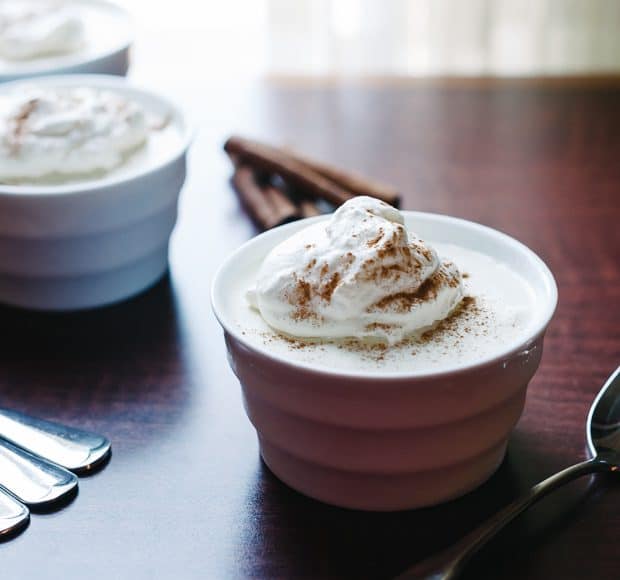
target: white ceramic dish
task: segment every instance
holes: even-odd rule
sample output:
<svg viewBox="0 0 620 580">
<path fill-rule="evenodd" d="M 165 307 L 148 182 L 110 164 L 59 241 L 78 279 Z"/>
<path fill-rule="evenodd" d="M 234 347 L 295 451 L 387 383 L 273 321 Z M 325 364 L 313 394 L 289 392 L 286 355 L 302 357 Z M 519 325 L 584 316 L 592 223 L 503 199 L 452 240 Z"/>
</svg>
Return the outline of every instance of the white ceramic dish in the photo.
<svg viewBox="0 0 620 580">
<path fill-rule="evenodd" d="M 74 53 L 22 61 L 10 61 L 0 58 L 0 83 L 29 78 L 51 75 L 80 74 L 106 74 L 124 76 L 127 72 L 129 64 L 129 53 L 133 38 L 133 25 L 130 17 L 126 11 L 116 4 L 105 0 L 73 0 L 83 19 L 85 28 L 84 35 L 86 42 L 84 48 Z"/>
<path fill-rule="evenodd" d="M 528 280 L 537 298 L 537 308 L 527 329 L 487 358 L 434 371 L 394 371 L 388 368 L 374 373 L 328 369 L 318 364 L 301 363 L 271 350 L 268 342 L 260 346 L 250 340 L 234 315 L 237 292 L 231 291 L 245 268 L 255 267 L 275 245 L 320 217 L 285 225 L 265 233 L 246 243 L 223 264 L 213 282 L 212 299 L 213 309 L 224 330 L 230 363 L 242 386 L 247 413 L 257 431 L 263 460 L 280 479 L 304 494 L 337 506 L 370 510 L 395 510 L 428 506 L 462 495 L 479 485 L 493 473 L 503 459 L 508 439 L 523 410 L 527 386 L 541 361 L 544 333 L 557 304 L 557 288 L 550 270 L 531 250 L 509 236 L 481 225 L 452 217 L 403 211 L 409 227 L 429 243 L 450 243 L 484 253 L 503 263 Z"/>
<path fill-rule="evenodd" d="M 65 77 L 47 77 L 36 80 L 39 86 L 85 86 L 119 91 L 140 103 L 150 112 L 169 119 L 170 131 L 178 131 L 178 137 L 165 141 L 165 146 L 138 162 L 130 162 L 101 178 L 92 178 L 55 185 L 36 184 L 0 185 L 0 302 L 28 308 L 50 310 L 70 310 L 94 307 L 122 300 L 143 290 L 157 281 L 167 269 L 168 241 L 176 221 L 178 197 L 186 176 L 186 155 L 191 139 L 191 131 L 186 119 L 176 106 L 159 96 L 133 87 L 120 77 L 95 75 L 73 75 Z M 16 89 L 27 80 L 1 85 L 0 93 Z"/>
</svg>

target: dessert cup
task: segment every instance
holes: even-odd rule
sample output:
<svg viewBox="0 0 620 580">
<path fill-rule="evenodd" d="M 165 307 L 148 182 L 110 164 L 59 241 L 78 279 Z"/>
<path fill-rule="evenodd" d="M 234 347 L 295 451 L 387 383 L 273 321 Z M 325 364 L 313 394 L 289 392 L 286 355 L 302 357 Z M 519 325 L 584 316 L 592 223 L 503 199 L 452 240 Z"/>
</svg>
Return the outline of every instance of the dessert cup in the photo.
<svg viewBox="0 0 620 580">
<path fill-rule="evenodd" d="M 95 307 L 119 301 L 138 293 L 155 283 L 167 271 L 169 239 L 176 221 L 178 197 L 186 176 L 186 155 L 192 134 L 186 120 L 176 106 L 157 95 L 132 87 L 123 78 L 103 75 L 73 75 L 65 77 L 49 77 L 36 80 L 39 86 L 65 87 L 80 86 L 108 89 L 130 97 L 148 110 L 169 119 L 179 133 L 172 146 L 155 159 L 146 158 L 143 163 L 94 178 L 55 185 L 36 184 L 0 185 L 0 302 L 33 309 L 54 310 L 71 310 Z M 0 86 L 0 93 L 18 88 L 29 81 L 18 81 Z"/>
<path fill-rule="evenodd" d="M 80 74 L 106 74 L 124 76 L 128 71 L 130 49 L 133 38 L 133 28 L 131 20 L 127 12 L 117 4 L 104 0 L 71 0 L 84 17 L 86 45 L 84 49 L 68 54 L 54 55 L 28 60 L 11 62 L 0 59 L 0 83 L 29 78 L 51 75 Z"/>
<path fill-rule="evenodd" d="M 258 434 L 262 458 L 275 475 L 291 487 L 315 499 L 338 506 L 365 510 L 388 511 L 430 506 L 465 494 L 482 483 L 494 472 L 503 459 L 510 433 L 522 413 L 528 384 L 540 363 L 545 331 L 556 307 L 557 291 L 553 276 L 541 259 L 521 243 L 500 232 L 478 224 L 446 216 L 403 211 L 407 223 L 415 222 L 415 232 L 429 241 L 457 244 L 490 255 L 524 276 L 534 289 L 539 308 L 526 334 L 488 358 L 436 371 L 404 372 L 388 370 L 370 374 L 326 369 L 293 360 L 250 343 L 230 311 L 231 288 L 239 271 L 262 260 L 275 245 L 322 216 L 289 224 L 259 235 L 236 251 L 221 267 L 213 282 L 212 305 L 224 332 L 231 367 L 241 383 L 246 411 Z"/>
</svg>

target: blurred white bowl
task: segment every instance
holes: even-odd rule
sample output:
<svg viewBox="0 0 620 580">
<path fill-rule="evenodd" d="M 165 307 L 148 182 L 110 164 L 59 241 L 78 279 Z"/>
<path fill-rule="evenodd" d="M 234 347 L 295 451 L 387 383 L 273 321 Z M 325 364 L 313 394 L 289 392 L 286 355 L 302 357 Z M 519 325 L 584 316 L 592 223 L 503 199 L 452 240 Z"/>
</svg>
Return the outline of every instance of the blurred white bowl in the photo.
<svg viewBox="0 0 620 580">
<path fill-rule="evenodd" d="M 84 35 L 86 42 L 83 49 L 72 53 L 22 61 L 10 61 L 0 58 L 0 83 L 29 78 L 51 75 L 80 74 L 105 74 L 125 76 L 129 65 L 129 53 L 133 38 L 133 25 L 129 14 L 121 7 L 105 0 L 72 0 L 84 23 Z"/>
<path fill-rule="evenodd" d="M 123 93 L 138 102 L 155 115 L 168 118 L 170 131 L 178 129 L 178 139 L 170 139 L 162 150 L 152 154 L 148 147 L 141 158 L 100 178 L 93 178 L 57 185 L 0 185 L 0 302 L 28 308 L 50 310 L 70 310 L 94 307 L 122 300 L 140 292 L 155 283 L 167 270 L 168 242 L 176 221 L 178 197 L 186 177 L 186 155 L 191 139 L 191 132 L 186 119 L 176 106 L 161 97 L 133 87 L 120 77 L 97 75 L 37 78 L 36 85 L 57 87 L 76 86 L 103 88 Z M 17 88 L 29 81 L 20 81 L 0 86 L 0 94 Z"/>
</svg>

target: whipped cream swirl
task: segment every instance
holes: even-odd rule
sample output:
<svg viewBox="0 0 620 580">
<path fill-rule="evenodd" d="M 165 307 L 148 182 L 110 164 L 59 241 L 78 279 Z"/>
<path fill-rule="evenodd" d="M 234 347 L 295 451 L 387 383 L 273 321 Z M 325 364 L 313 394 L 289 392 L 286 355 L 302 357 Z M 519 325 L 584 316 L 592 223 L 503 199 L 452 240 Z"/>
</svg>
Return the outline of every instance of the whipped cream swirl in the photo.
<svg viewBox="0 0 620 580">
<path fill-rule="evenodd" d="M 84 25 L 76 11 L 63 2 L 48 0 L 0 0 L 0 57 L 14 61 L 25 61 L 55 55 L 68 54 L 80 49 L 84 41 Z"/>
<path fill-rule="evenodd" d="M 145 143 L 148 135 L 148 125 L 145 112 L 139 105 L 122 95 L 106 90 L 90 88 L 61 88 L 39 87 L 35 86 L 0 96 L 0 180 L 6 182 L 40 178 L 50 175 L 73 176 L 109 170 L 121 165 L 130 154 Z"/>
<path fill-rule="evenodd" d="M 376 339 L 393 344 L 412 334 L 424 331 L 449 315 L 463 298 L 463 287 L 460 273 L 454 263 L 440 260 L 435 251 L 405 227 L 402 215 L 398 210 L 374 198 L 358 196 L 343 204 L 330 219 L 307 227 L 275 247 L 265 259 L 259 271 L 255 289 L 248 292 L 248 301 L 271 327 L 295 337 Z"/>
</svg>

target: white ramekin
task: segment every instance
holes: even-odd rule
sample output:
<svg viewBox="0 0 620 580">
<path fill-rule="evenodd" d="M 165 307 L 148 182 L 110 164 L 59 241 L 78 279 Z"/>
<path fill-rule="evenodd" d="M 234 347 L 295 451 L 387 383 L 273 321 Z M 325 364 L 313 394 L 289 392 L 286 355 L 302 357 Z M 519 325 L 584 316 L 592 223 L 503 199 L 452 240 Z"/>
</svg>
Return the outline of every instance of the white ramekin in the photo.
<svg viewBox="0 0 620 580">
<path fill-rule="evenodd" d="M 276 476 L 296 490 L 327 503 L 350 508 L 373 510 L 395 510 L 428 506 L 465 494 L 486 480 L 502 462 L 510 433 L 522 413 L 527 387 L 541 360 L 544 333 L 557 304 L 557 288 L 552 274 L 541 259 L 519 241 L 488 227 L 451 217 L 413 212 L 403 212 L 412 230 L 431 242 L 451 243 L 482 252 L 505 263 L 529 280 L 537 296 L 537 313 L 528 333 L 487 359 L 437 372 L 384 372 L 372 375 L 319 368 L 270 352 L 268 345 L 258 347 L 249 343 L 227 306 L 238 270 L 261 260 L 276 244 L 318 218 L 297 222 L 271 230 L 246 243 L 225 262 L 213 281 L 212 296 L 213 309 L 224 330 L 230 363 L 242 386 L 247 413 L 257 431 L 263 459 Z"/>
<path fill-rule="evenodd" d="M 100 74 L 124 76 L 128 72 L 130 51 L 133 40 L 133 23 L 127 11 L 117 4 L 106 0 L 71 0 L 80 6 L 91 11 L 99 11 L 109 22 L 97 28 L 115 40 L 104 47 L 67 54 L 11 63 L 5 62 L 0 63 L 0 83 L 29 78 L 52 75 L 81 74 Z M 110 25 L 110 21 L 114 21 L 114 26 Z"/>
<path fill-rule="evenodd" d="M 37 85 L 98 87 L 120 92 L 145 105 L 147 109 L 170 117 L 180 130 L 179 147 L 153 166 L 137 167 L 119 176 L 112 175 L 98 180 L 67 185 L 0 185 L 0 302 L 33 309 L 54 310 L 70 310 L 94 307 L 116 302 L 136 294 L 155 283 L 167 271 L 169 239 L 176 221 L 178 197 L 186 177 L 186 155 L 191 139 L 191 130 L 182 112 L 166 99 L 131 86 L 121 77 L 98 75 L 72 75 L 65 77 L 49 77 L 37 79 Z M 0 93 L 13 89 L 29 81 L 18 81 L 0 86 Z"/>
</svg>

